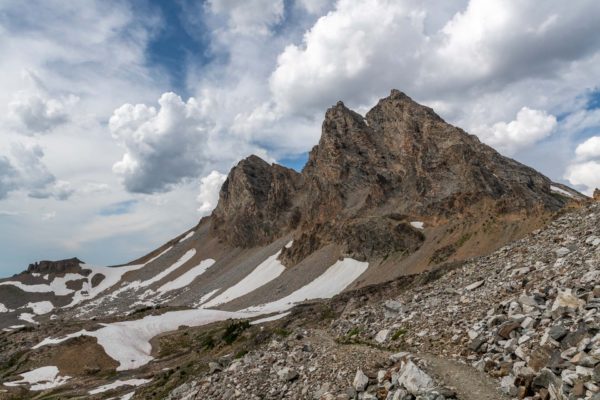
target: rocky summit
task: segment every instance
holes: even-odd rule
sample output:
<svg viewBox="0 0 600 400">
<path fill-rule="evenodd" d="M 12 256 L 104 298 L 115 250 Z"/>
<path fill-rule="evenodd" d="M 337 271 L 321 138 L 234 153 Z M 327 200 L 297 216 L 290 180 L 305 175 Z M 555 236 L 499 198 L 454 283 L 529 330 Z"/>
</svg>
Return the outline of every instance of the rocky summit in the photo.
<svg viewBox="0 0 600 400">
<path fill-rule="evenodd" d="M 221 189 L 216 209 L 192 228 L 132 262 L 116 266 L 89 265 L 76 258 L 33 263 L 22 273 L 0 280 L 0 399 L 286 399 L 471 400 L 516 398 L 535 400 L 600 399 L 600 203 L 501 154 L 395 89 L 362 117 L 340 102 L 326 111 L 320 138 L 301 173 L 251 155 L 233 167 Z"/>
</svg>

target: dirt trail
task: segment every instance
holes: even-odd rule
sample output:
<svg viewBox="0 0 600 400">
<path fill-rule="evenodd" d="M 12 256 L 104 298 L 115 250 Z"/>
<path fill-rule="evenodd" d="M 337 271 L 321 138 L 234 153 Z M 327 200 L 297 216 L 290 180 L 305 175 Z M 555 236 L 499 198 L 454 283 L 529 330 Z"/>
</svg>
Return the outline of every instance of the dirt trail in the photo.
<svg viewBox="0 0 600 400">
<path fill-rule="evenodd" d="M 508 400 L 510 398 L 500 392 L 498 388 L 498 382 L 486 374 L 475 369 L 470 366 L 450 359 L 442 358 L 428 354 L 423 355 L 419 353 L 419 357 L 425 358 L 428 364 L 427 370 L 446 386 L 451 387 L 456 391 L 457 397 L 461 400 Z"/>
</svg>

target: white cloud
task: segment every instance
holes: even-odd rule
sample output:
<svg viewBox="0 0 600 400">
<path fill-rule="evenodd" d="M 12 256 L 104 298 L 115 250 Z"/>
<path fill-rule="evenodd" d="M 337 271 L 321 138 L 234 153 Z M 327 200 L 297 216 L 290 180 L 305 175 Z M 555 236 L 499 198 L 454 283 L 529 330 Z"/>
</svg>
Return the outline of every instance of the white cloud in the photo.
<svg viewBox="0 0 600 400">
<path fill-rule="evenodd" d="M 491 126 L 485 126 L 475 129 L 473 133 L 477 134 L 484 142 L 508 154 L 512 154 L 517 151 L 532 145 L 538 141 L 549 136 L 557 126 L 557 122 L 555 117 L 542 110 L 534 110 L 524 107 L 517 114 L 516 119 L 508 123 L 504 122 L 500 122 L 496 123 Z"/>
<path fill-rule="evenodd" d="M 282 20 L 284 12 L 284 4 L 283 0 L 209 0 L 208 4 L 212 12 L 216 14 L 225 14 L 227 17 L 227 23 L 230 30 L 234 33 L 246 34 L 250 35 L 254 34 L 267 35 L 271 33 L 270 28 L 278 23 Z"/>
<path fill-rule="evenodd" d="M 11 163 L 7 157 L 1 158 L 0 173 L 0 194 L 6 195 L 9 191 L 23 190 L 26 191 L 29 197 L 39 199 L 53 198 L 59 200 L 67 200 L 75 191 L 67 181 L 57 180 L 55 176 L 50 172 L 42 160 L 44 153 L 43 149 L 38 144 L 30 145 L 26 145 L 17 142 L 12 144 L 11 155 L 14 161 Z"/>
<path fill-rule="evenodd" d="M 130 192 L 147 193 L 162 192 L 168 190 L 174 185 L 188 178 L 194 178 L 203 172 L 209 157 L 206 146 L 208 135 L 209 123 L 205 117 L 202 107 L 193 97 L 186 102 L 174 93 L 164 93 L 159 100 L 159 109 L 141 104 L 126 104 L 115 110 L 108 124 L 113 135 L 127 150 L 121 161 L 114 164 L 113 171 L 123 177 L 125 186 Z"/>
<path fill-rule="evenodd" d="M 582 143 L 578 145 L 575 151 L 577 158 L 582 160 L 594 158 L 600 158 L 600 136 L 593 136 L 588 139 Z"/>
<path fill-rule="evenodd" d="M 414 67 L 426 40 L 422 33 L 425 14 L 415 1 L 401 1 L 369 0 L 360 2 L 341 0 L 337 2 L 335 10 L 320 18 L 310 30 L 305 33 L 302 45 L 288 45 L 278 58 L 277 66 L 270 79 L 270 86 L 275 102 L 285 112 L 304 112 L 321 109 L 339 99 L 352 102 L 357 99 L 370 101 L 373 96 L 388 92 L 391 87 L 401 85 L 404 78 L 414 75 Z"/>
<path fill-rule="evenodd" d="M 30 135 L 38 133 L 45 133 L 67 122 L 68 120 L 68 110 L 78 99 L 73 95 L 60 99 L 49 98 L 39 93 L 30 93 L 20 92 L 9 104 L 10 115 L 19 123 L 23 132 Z"/>
<path fill-rule="evenodd" d="M 198 210 L 203 216 L 209 214 L 216 206 L 218 202 L 220 190 L 222 185 L 228 176 L 215 170 L 208 175 L 202 178 L 200 182 L 200 192 L 196 200 L 201 204 Z"/>
<path fill-rule="evenodd" d="M 564 177 L 573 185 L 580 185 L 585 187 L 585 194 L 592 195 L 594 188 L 600 188 L 600 162 L 594 161 L 588 161 L 588 162 L 572 164 L 568 167 Z"/>
</svg>

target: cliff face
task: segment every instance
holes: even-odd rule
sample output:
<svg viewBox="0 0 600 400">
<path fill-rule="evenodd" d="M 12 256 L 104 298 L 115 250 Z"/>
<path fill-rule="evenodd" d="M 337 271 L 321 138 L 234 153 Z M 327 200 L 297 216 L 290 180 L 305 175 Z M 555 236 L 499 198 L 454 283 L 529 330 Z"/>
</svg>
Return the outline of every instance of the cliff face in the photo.
<svg viewBox="0 0 600 400">
<path fill-rule="evenodd" d="M 413 253 L 425 239 L 422 232 L 409 223 L 416 220 L 443 221 L 459 216 L 472 215 L 476 210 L 484 208 L 496 214 L 521 213 L 525 215 L 558 210 L 569 200 L 551 192 L 549 179 L 536 171 L 500 154 L 471 135 L 447 123 L 431 109 L 417 103 L 401 92 L 393 90 L 390 96 L 383 99 L 363 117 L 349 109 L 341 102 L 326 111 L 320 142 L 310 153 L 308 162 L 301 174 L 275 164 L 271 166 L 254 155 L 241 162 L 231 171 L 221 191 L 219 204 L 213 214 L 213 226 L 222 240 L 233 246 L 248 247 L 267 243 L 278 237 L 294 231 L 294 244 L 282 251 L 281 259 L 288 265 L 293 265 L 324 245 L 332 243 L 339 245 L 343 254 L 362 260 L 381 258 L 395 252 Z"/>
<path fill-rule="evenodd" d="M 277 165 L 271 165 L 258 157 L 253 155 L 241 161 L 230 172 L 220 191 L 219 203 L 212 215 L 213 223 L 213 228 L 221 239 L 231 245 L 238 247 L 249 247 L 266 244 L 282 234 L 296 227 L 298 220 L 293 208 L 294 200 L 301 185 L 302 177 L 296 171 Z"/>
</svg>

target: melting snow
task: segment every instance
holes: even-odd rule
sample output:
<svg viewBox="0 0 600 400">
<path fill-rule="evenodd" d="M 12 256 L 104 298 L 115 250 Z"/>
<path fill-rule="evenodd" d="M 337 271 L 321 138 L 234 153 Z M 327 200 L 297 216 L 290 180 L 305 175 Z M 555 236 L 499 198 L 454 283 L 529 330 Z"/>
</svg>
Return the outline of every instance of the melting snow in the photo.
<svg viewBox="0 0 600 400">
<path fill-rule="evenodd" d="M 147 383 L 151 381 L 151 379 L 130 379 L 124 381 L 118 380 L 112 383 L 104 385 L 90 391 L 89 390 L 89 394 L 96 394 L 105 392 L 119 387 L 126 386 L 139 386 Z"/>
<path fill-rule="evenodd" d="M 199 264 L 172 281 L 168 282 L 160 287 L 157 291 L 162 293 L 182 288 L 192 283 L 197 277 L 201 275 L 210 267 L 215 263 L 215 259 L 205 259 Z"/>
<path fill-rule="evenodd" d="M 22 379 L 18 381 L 8 382 L 3 383 L 5 386 L 14 387 L 26 384 L 31 385 L 30 390 L 35 391 L 45 390 L 59 386 L 65 383 L 70 377 L 68 376 L 59 376 L 59 369 L 55 366 L 46 366 L 21 374 Z"/>
<path fill-rule="evenodd" d="M 424 223 L 420 221 L 413 221 L 409 223 L 411 224 L 412 227 L 419 229 L 424 229 Z"/>
<path fill-rule="evenodd" d="M 131 287 L 146 287 L 152 285 L 152 284 L 161 280 L 172 272 L 174 271 L 191 259 L 196 253 L 196 249 L 190 249 L 182 256 L 172 265 L 150 279 L 145 281 L 139 282 L 133 282 Z"/>
<path fill-rule="evenodd" d="M 35 314 L 27 313 L 21 313 L 18 317 L 18 319 L 34 324 L 38 324 L 37 323 L 33 318 L 35 317 Z"/>
<path fill-rule="evenodd" d="M 192 237 L 195 233 L 195 231 L 190 231 L 190 232 L 181 239 L 180 239 L 178 243 L 181 243 L 186 240 Z"/>
<path fill-rule="evenodd" d="M 568 197 L 572 198 L 574 197 L 573 194 L 559 187 L 558 187 L 551 185 L 550 188 L 551 191 L 557 193 L 561 194 Z"/>
<path fill-rule="evenodd" d="M 271 313 L 284 311 L 290 308 L 295 304 L 309 299 L 326 298 L 330 298 L 339 293 L 343 290 L 367 270 L 368 266 L 368 262 L 362 262 L 349 258 L 337 262 L 326 270 L 323 274 L 305 286 L 299 289 L 287 296 L 273 302 L 258 306 L 250 307 L 242 311 L 265 313 Z"/>
<path fill-rule="evenodd" d="M 92 299 L 102 292 L 118 283 L 125 273 L 139 269 L 147 264 L 140 264 L 116 267 L 92 267 L 84 264 L 81 268 L 90 269 L 92 272 L 87 280 L 83 284 L 82 289 L 74 293 L 71 303 L 64 307 L 66 308 L 71 307 L 81 302 L 82 301 Z M 96 287 L 92 287 L 91 282 L 93 278 L 96 274 L 101 274 L 105 277 Z"/>
<path fill-rule="evenodd" d="M 48 338 L 32 348 L 36 349 L 46 345 L 60 343 L 72 338 L 83 336 L 95 337 L 108 355 L 119 363 L 118 371 L 135 369 L 150 362 L 153 358 L 150 354 L 152 349 L 150 342 L 151 338 L 166 332 L 172 331 L 183 325 L 190 326 L 199 326 L 232 318 L 246 318 L 247 314 L 236 312 L 196 309 L 170 312 L 160 315 L 147 316 L 139 320 L 127 321 L 106 324 L 101 328 L 95 331 L 89 331 L 83 330 L 58 339 Z"/>
<path fill-rule="evenodd" d="M 32 309 L 33 313 L 37 315 L 41 315 L 46 314 L 50 312 L 54 309 L 54 305 L 49 301 L 40 301 L 42 302 L 37 302 L 33 303 L 31 302 L 24 306 L 28 308 Z"/>
<path fill-rule="evenodd" d="M 290 314 L 290 311 L 282 313 L 273 315 L 274 316 L 267 317 L 252 321 L 250 325 L 256 325 L 280 319 Z"/>
<path fill-rule="evenodd" d="M 5 332 L 11 332 L 11 331 L 25 327 L 25 325 L 13 325 L 11 326 L 2 330 Z"/>
<path fill-rule="evenodd" d="M 66 287 L 67 282 L 84 278 L 82 275 L 78 274 L 69 273 L 62 277 L 56 277 L 48 284 L 26 285 L 19 281 L 8 281 L 0 283 L 0 285 L 10 285 L 15 286 L 26 292 L 49 293 L 53 293 L 58 296 L 68 295 L 75 291 Z"/>
<path fill-rule="evenodd" d="M 197 307 L 201 305 L 207 301 L 215 295 L 220 289 L 221 288 L 218 288 L 202 296 L 198 302 L 194 305 Z"/>
<path fill-rule="evenodd" d="M 276 278 L 285 271 L 285 267 L 279 262 L 278 258 L 281 252 L 281 250 L 259 265 L 248 275 L 236 284 L 225 291 L 201 307 L 204 308 L 214 307 L 221 304 L 226 303 L 251 292 L 262 286 Z"/>
<path fill-rule="evenodd" d="M 162 252 L 160 253 L 156 256 L 150 259 L 150 260 L 143 264 L 144 265 L 150 264 L 152 262 L 156 260 L 168 252 L 172 249 L 172 246 L 170 246 Z"/>
<path fill-rule="evenodd" d="M 110 324 L 103 324 L 102 328 L 92 332 L 84 330 L 59 338 L 47 338 L 32 348 L 36 349 L 48 345 L 61 343 L 69 339 L 82 336 L 95 337 L 108 356 L 119 362 L 118 371 L 140 368 L 152 360 L 150 340 L 158 335 L 174 330 L 183 325 L 190 326 L 199 326 L 229 319 L 242 319 L 253 318 L 261 315 L 287 311 L 297 303 L 308 299 L 329 298 L 339 293 L 360 276 L 368 268 L 368 263 L 349 259 L 345 259 L 337 262 L 326 270 L 323 274 L 310 283 L 282 299 L 255 307 L 251 307 L 238 312 L 231 312 L 201 308 L 197 309 L 168 312 L 161 315 L 151 315 L 138 320 L 117 322 Z M 272 264 L 277 257 L 273 256 L 263 264 L 266 271 L 266 264 L 270 259 Z M 257 275 L 249 282 L 254 286 Z M 261 274 L 264 279 L 272 280 L 270 275 L 265 276 Z"/>
</svg>

